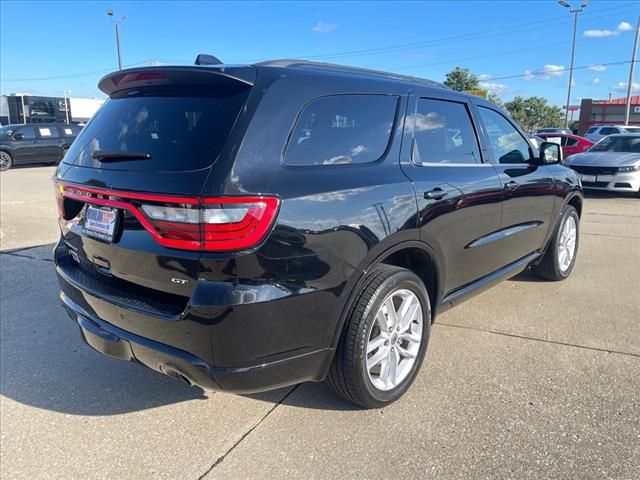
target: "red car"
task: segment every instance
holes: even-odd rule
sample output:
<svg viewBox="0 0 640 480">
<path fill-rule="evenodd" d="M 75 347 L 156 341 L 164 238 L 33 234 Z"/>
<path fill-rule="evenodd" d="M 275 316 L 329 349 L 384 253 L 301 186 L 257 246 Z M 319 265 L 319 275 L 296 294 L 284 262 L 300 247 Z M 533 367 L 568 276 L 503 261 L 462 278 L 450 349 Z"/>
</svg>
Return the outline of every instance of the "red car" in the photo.
<svg viewBox="0 0 640 480">
<path fill-rule="evenodd" d="M 563 158 L 566 158 L 571 155 L 579 153 L 582 153 L 590 148 L 595 143 L 587 139 L 576 135 L 560 133 L 539 133 L 538 136 L 545 139 L 545 141 L 556 143 L 560 143 L 563 154 Z"/>
</svg>

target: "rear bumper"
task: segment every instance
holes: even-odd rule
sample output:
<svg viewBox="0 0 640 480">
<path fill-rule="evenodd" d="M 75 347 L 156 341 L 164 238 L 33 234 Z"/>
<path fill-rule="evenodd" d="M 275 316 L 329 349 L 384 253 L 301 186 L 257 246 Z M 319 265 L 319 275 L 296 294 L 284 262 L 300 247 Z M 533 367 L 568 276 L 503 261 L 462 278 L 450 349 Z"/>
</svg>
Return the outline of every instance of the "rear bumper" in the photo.
<svg viewBox="0 0 640 480">
<path fill-rule="evenodd" d="M 323 379 L 317 375 L 332 361 L 333 350 L 325 349 L 308 353 L 278 361 L 249 367 L 235 368 L 222 368 L 211 365 L 188 352 L 127 332 L 88 314 L 62 292 L 60 298 L 70 317 L 78 323 L 82 339 L 95 350 L 109 357 L 138 363 L 158 372 L 208 390 L 222 390 L 237 393 L 250 393 L 268 390 L 306 381 L 317 381 Z"/>
<path fill-rule="evenodd" d="M 212 304 L 205 308 L 201 303 L 197 307 L 188 306 L 183 314 L 176 316 L 163 316 L 148 309 L 137 308 L 140 302 L 127 306 L 108 295 L 113 292 L 96 292 L 91 285 L 80 284 L 70 273 L 69 258 L 58 250 L 65 247 L 56 248 L 56 269 L 61 289 L 60 298 L 69 315 L 79 326 L 82 338 L 92 348 L 109 357 L 135 362 L 172 377 L 209 390 L 223 390 L 238 393 L 250 393 L 268 390 L 307 381 L 319 381 L 324 378 L 332 360 L 334 351 L 321 333 L 331 336 L 334 326 L 323 311 L 323 322 L 319 322 L 313 310 L 318 302 L 312 295 L 297 295 L 249 305 L 224 306 Z M 317 324 L 311 332 L 302 330 L 301 315 L 307 315 Z M 272 355 L 264 355 L 264 348 L 278 348 Z M 294 348 L 285 349 L 285 343 Z M 307 341 L 314 336 L 316 342 Z"/>
</svg>

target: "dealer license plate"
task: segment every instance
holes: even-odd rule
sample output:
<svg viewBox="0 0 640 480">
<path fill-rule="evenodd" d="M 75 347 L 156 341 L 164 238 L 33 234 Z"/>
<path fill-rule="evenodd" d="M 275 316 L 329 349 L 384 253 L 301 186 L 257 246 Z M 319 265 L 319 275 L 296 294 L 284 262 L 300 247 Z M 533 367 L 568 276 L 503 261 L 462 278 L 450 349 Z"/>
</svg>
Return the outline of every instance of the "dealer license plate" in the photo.
<svg viewBox="0 0 640 480">
<path fill-rule="evenodd" d="M 97 207 L 88 205 L 85 214 L 85 220 L 84 227 L 87 234 L 110 242 L 112 241 L 117 221 L 117 211 L 118 210 L 106 207 Z"/>
</svg>

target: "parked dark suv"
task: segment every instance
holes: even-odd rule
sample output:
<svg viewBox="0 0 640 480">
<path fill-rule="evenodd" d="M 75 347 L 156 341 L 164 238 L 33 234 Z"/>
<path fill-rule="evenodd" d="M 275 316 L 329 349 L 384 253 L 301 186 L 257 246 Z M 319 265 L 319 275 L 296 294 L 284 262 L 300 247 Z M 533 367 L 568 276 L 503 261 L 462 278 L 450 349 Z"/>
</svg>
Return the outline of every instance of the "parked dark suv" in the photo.
<svg viewBox="0 0 640 480">
<path fill-rule="evenodd" d="M 275 61 L 248 66 L 153 67 L 120 71 L 102 78 L 98 87 L 110 97 L 74 143 L 55 174 L 62 235 L 54 254 L 63 303 L 89 345 L 108 356 L 134 361 L 193 385 L 236 392 L 254 392 L 307 381 L 327 380 L 340 395 L 365 407 L 380 407 L 397 399 L 409 388 L 425 355 L 432 322 L 438 314 L 530 266 L 542 278 L 559 281 L 569 276 L 575 264 L 583 196 L 576 173 L 562 166 L 559 145 L 542 143 L 538 158 L 520 128 L 493 104 L 425 80 L 351 68 L 298 61 Z"/>
<path fill-rule="evenodd" d="M 24 125 L 9 125 L 0 127 L 0 171 L 5 171 L 16 165 L 39 163 L 56 163 L 61 160 L 83 127 L 71 124 L 26 124 Z"/>
</svg>

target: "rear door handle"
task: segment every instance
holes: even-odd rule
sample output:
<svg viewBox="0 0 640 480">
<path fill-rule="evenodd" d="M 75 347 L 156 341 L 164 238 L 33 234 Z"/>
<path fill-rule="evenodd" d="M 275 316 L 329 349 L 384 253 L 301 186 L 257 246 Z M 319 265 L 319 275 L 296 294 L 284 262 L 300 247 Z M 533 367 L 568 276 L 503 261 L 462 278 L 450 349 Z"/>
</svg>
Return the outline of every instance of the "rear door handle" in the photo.
<svg viewBox="0 0 640 480">
<path fill-rule="evenodd" d="M 506 190 L 514 190 L 519 186 L 518 182 L 512 181 L 508 181 L 510 182 L 505 183 L 503 188 Z"/>
<path fill-rule="evenodd" d="M 434 200 L 438 200 L 443 198 L 447 195 L 446 191 L 438 187 L 437 187 L 429 191 L 425 192 L 424 193 L 424 198 L 427 199 Z"/>
</svg>

